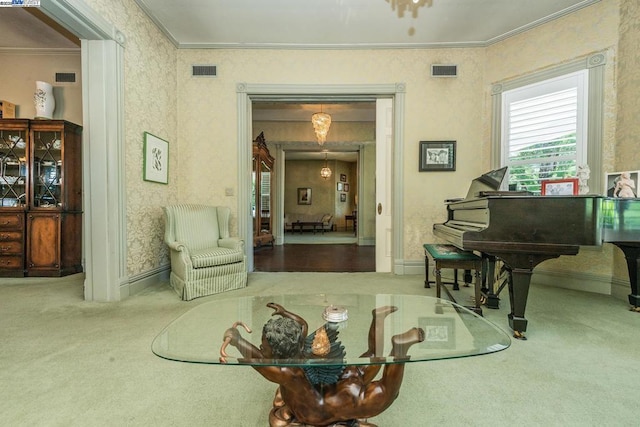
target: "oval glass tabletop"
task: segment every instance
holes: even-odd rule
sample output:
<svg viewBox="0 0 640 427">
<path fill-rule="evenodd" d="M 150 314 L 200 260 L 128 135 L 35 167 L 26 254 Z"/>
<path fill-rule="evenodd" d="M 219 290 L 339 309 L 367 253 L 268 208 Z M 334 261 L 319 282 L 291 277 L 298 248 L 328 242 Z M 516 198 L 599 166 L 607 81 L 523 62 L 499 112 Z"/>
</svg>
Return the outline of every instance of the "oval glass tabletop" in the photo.
<svg viewBox="0 0 640 427">
<path fill-rule="evenodd" d="M 508 334 L 468 309 L 446 300 L 431 297 L 411 295 L 296 294 L 292 295 L 233 297 L 204 303 L 193 308 L 167 326 L 153 341 L 152 351 L 160 357 L 176 361 L 211 364 L 241 364 L 255 366 L 294 366 L 381 365 L 473 356 L 497 352 L 508 348 L 511 341 Z M 264 333 L 278 337 L 276 344 L 292 339 L 298 347 L 286 356 L 274 356 L 270 348 L 266 349 L 262 338 Z M 293 317 L 297 336 L 291 338 L 286 330 L 283 332 L 274 320 Z"/>
</svg>

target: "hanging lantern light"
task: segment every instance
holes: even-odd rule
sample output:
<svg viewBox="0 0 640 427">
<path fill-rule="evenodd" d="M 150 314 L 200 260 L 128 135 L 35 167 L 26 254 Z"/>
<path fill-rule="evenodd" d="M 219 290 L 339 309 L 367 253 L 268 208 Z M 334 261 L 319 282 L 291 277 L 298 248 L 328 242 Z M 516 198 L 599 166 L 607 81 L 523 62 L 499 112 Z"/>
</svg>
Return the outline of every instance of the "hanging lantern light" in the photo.
<svg viewBox="0 0 640 427">
<path fill-rule="evenodd" d="M 325 153 L 325 160 L 324 167 L 321 169 L 320 174 L 322 178 L 326 180 L 327 179 L 331 177 L 332 173 L 331 169 L 328 167 L 327 160 L 327 153 Z"/>
</svg>

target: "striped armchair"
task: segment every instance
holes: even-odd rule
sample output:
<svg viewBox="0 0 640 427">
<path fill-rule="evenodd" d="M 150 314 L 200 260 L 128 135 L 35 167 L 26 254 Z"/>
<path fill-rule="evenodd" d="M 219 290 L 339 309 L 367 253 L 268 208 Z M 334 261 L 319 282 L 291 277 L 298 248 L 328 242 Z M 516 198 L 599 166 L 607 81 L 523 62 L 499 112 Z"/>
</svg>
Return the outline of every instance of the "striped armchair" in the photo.
<svg viewBox="0 0 640 427">
<path fill-rule="evenodd" d="M 229 226 L 230 208 L 201 205 L 185 204 L 164 207 L 165 221 L 165 242 L 170 249 L 171 265 L 170 284 L 183 300 L 191 300 L 195 298 L 245 287 L 247 282 L 246 257 L 244 251 L 244 241 L 229 235 Z"/>
</svg>

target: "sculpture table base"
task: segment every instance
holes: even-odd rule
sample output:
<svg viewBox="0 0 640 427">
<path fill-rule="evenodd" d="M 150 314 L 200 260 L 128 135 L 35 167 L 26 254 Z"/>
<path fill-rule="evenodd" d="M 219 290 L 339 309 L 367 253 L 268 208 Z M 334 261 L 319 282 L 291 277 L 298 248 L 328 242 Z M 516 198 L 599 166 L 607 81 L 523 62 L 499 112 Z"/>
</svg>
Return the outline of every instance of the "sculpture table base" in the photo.
<svg viewBox="0 0 640 427">
<path fill-rule="evenodd" d="M 314 426 L 296 421 L 295 416 L 282 398 L 279 387 L 277 388 L 273 403 L 273 408 L 270 412 L 269 417 L 269 426 L 272 427 L 315 427 Z M 328 425 L 327 427 L 342 427 L 346 426 L 351 427 L 377 427 L 377 425 L 370 423 L 366 420 L 349 420 Z"/>
</svg>

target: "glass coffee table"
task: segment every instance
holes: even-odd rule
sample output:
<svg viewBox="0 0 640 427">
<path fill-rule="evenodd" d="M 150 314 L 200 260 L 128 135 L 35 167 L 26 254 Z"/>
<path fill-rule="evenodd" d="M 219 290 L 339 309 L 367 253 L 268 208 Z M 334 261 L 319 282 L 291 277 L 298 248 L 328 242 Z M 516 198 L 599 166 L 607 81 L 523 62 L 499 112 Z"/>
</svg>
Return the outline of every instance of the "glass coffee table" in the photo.
<svg viewBox="0 0 640 427">
<path fill-rule="evenodd" d="M 268 380 L 278 385 L 269 419 L 269 426 L 325 426 L 330 425 L 373 426 L 366 420 L 381 413 L 392 404 L 399 392 L 406 363 L 477 356 L 497 352 L 508 348 L 511 342 L 508 334 L 468 309 L 446 300 L 424 296 L 408 295 L 299 294 L 289 295 L 237 297 L 220 299 L 198 305 L 171 323 L 153 340 L 152 349 L 157 356 L 174 361 L 206 364 L 250 366 Z"/>
</svg>

